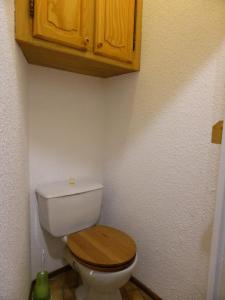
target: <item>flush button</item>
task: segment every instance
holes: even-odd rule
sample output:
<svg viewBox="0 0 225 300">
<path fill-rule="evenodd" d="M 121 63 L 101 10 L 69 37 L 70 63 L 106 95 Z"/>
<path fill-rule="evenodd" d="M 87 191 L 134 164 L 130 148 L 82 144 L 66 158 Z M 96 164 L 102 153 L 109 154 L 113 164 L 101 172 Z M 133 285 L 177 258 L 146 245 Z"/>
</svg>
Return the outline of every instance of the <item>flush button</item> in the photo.
<svg viewBox="0 0 225 300">
<path fill-rule="evenodd" d="M 76 183 L 74 178 L 70 178 L 68 183 L 70 184 L 68 185 L 75 185 L 75 183 Z"/>
</svg>

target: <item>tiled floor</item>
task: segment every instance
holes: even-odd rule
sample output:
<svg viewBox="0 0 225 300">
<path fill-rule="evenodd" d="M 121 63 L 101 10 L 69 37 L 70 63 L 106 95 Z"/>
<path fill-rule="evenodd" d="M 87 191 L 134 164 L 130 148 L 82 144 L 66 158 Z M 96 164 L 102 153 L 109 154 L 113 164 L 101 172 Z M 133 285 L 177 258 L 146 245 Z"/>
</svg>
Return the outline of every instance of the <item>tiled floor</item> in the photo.
<svg viewBox="0 0 225 300">
<path fill-rule="evenodd" d="M 71 270 L 62 274 L 58 275 L 51 279 L 50 280 L 52 296 L 52 300 L 76 300 L 75 295 L 75 289 L 79 284 L 79 279 L 75 272 Z M 129 282 L 125 287 L 121 289 L 121 293 L 123 298 L 123 300 L 151 300 L 151 299 L 135 286 L 133 283 Z"/>
</svg>

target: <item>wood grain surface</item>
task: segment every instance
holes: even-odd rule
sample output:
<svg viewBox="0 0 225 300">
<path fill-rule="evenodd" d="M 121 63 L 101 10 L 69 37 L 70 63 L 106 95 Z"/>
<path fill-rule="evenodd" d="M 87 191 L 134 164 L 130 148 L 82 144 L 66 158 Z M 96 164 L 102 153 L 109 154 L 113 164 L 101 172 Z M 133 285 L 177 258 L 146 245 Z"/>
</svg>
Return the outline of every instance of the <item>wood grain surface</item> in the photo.
<svg viewBox="0 0 225 300">
<path fill-rule="evenodd" d="M 132 262 L 136 255 L 136 245 L 132 238 L 126 234 L 119 230 L 111 227 L 101 225 L 97 225 L 97 226 L 72 234 L 68 237 L 68 241 L 67 243 L 69 248 L 75 257 L 85 264 L 100 267 L 107 268 L 111 268 L 118 267 L 123 265 L 127 265 Z"/>
<path fill-rule="evenodd" d="M 110 11 L 109 21 L 106 28 L 107 34 L 106 39 L 103 40 L 103 49 L 97 48 L 104 51 L 104 55 L 99 53 L 94 53 L 95 29 L 97 12 L 96 11 L 95 0 L 58 1 L 40 0 L 35 1 L 35 6 L 34 19 L 29 14 L 29 0 L 16 0 L 16 39 L 20 46 L 28 62 L 32 64 L 55 68 L 88 75 L 103 77 L 108 77 L 127 73 L 140 71 L 141 37 L 142 17 L 142 6 L 143 0 L 136 0 L 134 32 L 132 32 L 135 43 L 132 53 L 132 62 L 128 62 L 120 59 L 121 52 L 120 49 L 128 49 L 127 46 L 120 48 L 121 44 L 131 45 L 126 36 L 118 24 L 119 33 L 115 32 L 112 37 L 110 36 L 112 31 L 112 18 L 116 17 L 116 25 L 118 22 L 118 15 Z M 123 6 L 117 1 L 120 14 L 124 14 Z M 109 45 L 110 54 L 106 56 L 105 49 L 105 45 Z M 131 27 L 128 28 L 128 18 L 126 21 L 127 26 L 123 30 L 131 30 Z M 108 8 L 116 8 L 110 1 Z M 71 11 L 71 5 L 75 5 L 75 10 Z M 99 33 L 105 32 L 103 28 Z M 114 52 L 116 52 L 116 56 L 112 55 Z M 123 52 L 127 55 L 127 51 Z"/>
<path fill-rule="evenodd" d="M 134 55 L 133 49 L 134 33 L 134 25 L 136 9 L 135 8 L 135 0 L 96 0 L 96 14 L 95 21 L 96 19 L 95 30 L 95 53 L 104 56 L 112 58 L 120 61 L 124 61 L 128 63 L 132 63 Z"/>
</svg>

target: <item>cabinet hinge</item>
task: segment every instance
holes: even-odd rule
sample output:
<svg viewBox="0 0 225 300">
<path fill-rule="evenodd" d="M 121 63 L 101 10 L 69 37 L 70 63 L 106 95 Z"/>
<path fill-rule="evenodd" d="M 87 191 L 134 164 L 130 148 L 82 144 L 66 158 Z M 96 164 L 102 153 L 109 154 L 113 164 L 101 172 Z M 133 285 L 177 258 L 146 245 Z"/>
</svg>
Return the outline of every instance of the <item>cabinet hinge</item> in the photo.
<svg viewBox="0 0 225 300">
<path fill-rule="evenodd" d="M 31 17 L 34 17 L 34 0 L 29 0 L 29 13 Z"/>
<path fill-rule="evenodd" d="M 137 23 L 136 25 L 137 19 L 137 0 L 135 0 L 134 11 L 134 23 L 133 38 L 133 51 L 135 51 L 136 45 L 136 29 Z"/>
</svg>

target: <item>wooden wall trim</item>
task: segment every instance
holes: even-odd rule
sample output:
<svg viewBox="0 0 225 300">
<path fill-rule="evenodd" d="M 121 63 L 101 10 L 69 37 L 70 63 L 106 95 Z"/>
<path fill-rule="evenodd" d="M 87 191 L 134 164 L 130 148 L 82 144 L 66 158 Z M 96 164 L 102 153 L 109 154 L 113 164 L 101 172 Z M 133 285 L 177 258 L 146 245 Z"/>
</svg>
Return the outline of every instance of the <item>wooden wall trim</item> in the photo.
<svg viewBox="0 0 225 300">
<path fill-rule="evenodd" d="M 154 292 L 140 281 L 136 278 L 132 276 L 130 280 L 133 283 L 140 289 L 144 292 L 154 300 L 164 300 L 160 297 Z"/>
</svg>

